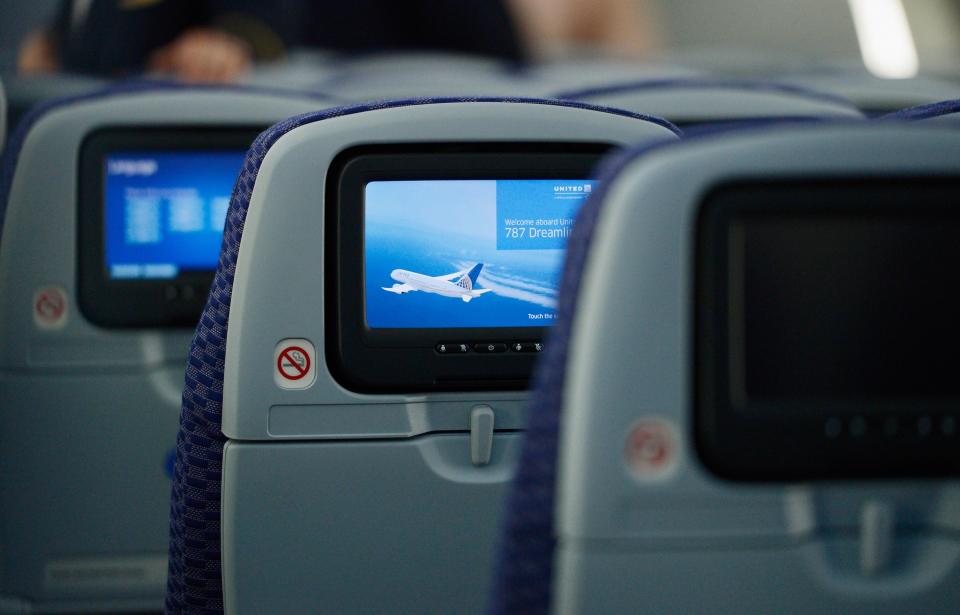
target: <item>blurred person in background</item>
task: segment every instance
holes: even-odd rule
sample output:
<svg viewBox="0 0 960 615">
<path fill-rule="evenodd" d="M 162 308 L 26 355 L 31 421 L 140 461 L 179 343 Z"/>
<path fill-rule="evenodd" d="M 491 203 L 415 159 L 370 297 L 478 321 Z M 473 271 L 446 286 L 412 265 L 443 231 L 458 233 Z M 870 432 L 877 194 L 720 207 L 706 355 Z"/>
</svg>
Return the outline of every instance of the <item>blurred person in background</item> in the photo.
<svg viewBox="0 0 960 615">
<path fill-rule="evenodd" d="M 642 0 L 356 0 L 349 2 L 316 0 L 62 0 L 52 24 L 27 36 L 18 55 L 18 70 L 25 75 L 63 71 L 118 77 L 145 72 L 161 74 L 192 82 L 232 82 L 243 76 L 256 62 L 280 60 L 290 48 L 313 48 L 349 53 L 396 51 L 430 51 L 480 55 L 511 61 L 525 61 L 571 47 L 587 47 L 630 57 L 648 52 L 656 41 Z"/>
</svg>

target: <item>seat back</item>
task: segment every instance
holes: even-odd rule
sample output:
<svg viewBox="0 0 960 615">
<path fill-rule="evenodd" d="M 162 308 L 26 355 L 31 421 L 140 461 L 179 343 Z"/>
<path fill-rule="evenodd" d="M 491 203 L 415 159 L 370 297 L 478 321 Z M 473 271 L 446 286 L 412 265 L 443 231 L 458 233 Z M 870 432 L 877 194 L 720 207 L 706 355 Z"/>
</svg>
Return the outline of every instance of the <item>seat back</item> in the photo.
<svg viewBox="0 0 960 615">
<path fill-rule="evenodd" d="M 599 192 L 584 206 L 569 247 L 558 317 L 539 375 L 510 509 L 494 613 L 626 612 L 640 604 L 652 612 L 951 612 L 959 593 L 960 547 L 952 533 L 957 524 L 956 385 L 942 364 L 955 336 L 945 304 L 954 254 L 959 141 L 953 132 L 899 123 L 828 123 L 716 133 L 626 154 L 610 166 Z"/>
<path fill-rule="evenodd" d="M 92 295 L 94 303 L 109 303 L 124 318 L 138 315 L 143 279 L 104 280 L 109 262 L 82 263 L 93 248 L 103 257 L 106 239 L 94 246 L 84 227 L 94 216 L 102 223 L 114 213 L 126 219 L 114 234 L 99 226 L 92 231 L 119 241 L 106 250 L 141 250 L 162 244 L 160 233 L 202 234 L 217 250 L 215 196 L 228 197 L 248 143 L 231 136 L 237 130 L 248 139 L 276 120 L 323 105 L 319 100 L 235 89 L 128 86 L 49 104 L 34 111 L 8 142 L 0 198 L 0 486 L 0 595 L 24 609 L 58 608 L 85 611 L 161 608 L 168 542 L 170 473 L 190 330 L 181 326 L 111 325 L 95 319 L 80 295 L 93 276 L 108 289 Z M 147 309 L 183 303 L 200 282 L 167 280 Z M 216 172 L 195 132 L 217 149 L 228 132 L 230 150 Z M 173 148 L 176 154 L 199 154 L 169 169 L 161 150 Z M 212 261 L 199 244 L 192 247 L 191 255 Z M 95 143 L 103 145 L 100 159 L 90 152 Z M 108 145 L 103 139 L 136 138 Z M 179 150 L 190 137 L 192 150 Z"/>
<path fill-rule="evenodd" d="M 168 611 L 181 613 L 195 606 L 238 613 L 482 612 L 501 495 L 512 473 L 524 400 L 523 381 L 538 347 L 539 328 L 489 328 L 491 315 L 503 326 L 550 314 L 552 275 L 572 206 L 592 184 L 580 154 L 635 141 L 675 138 L 670 125 L 630 113 L 568 103 L 515 99 L 419 99 L 337 109 L 293 119 L 273 127 L 253 145 L 232 202 L 217 276 L 191 350 L 176 461 Z M 511 243 L 497 260 L 497 178 L 539 180 L 540 197 L 511 196 L 514 208 L 544 201 L 553 213 L 547 252 Z M 577 154 L 579 169 L 569 167 L 571 154 Z M 546 275 L 539 284 L 529 268 Z"/>
<path fill-rule="evenodd" d="M 562 99 L 589 102 L 658 115 L 682 126 L 718 122 L 779 121 L 785 118 L 830 117 L 861 117 L 859 111 L 849 102 L 839 97 L 800 87 L 761 81 L 708 79 L 694 78 L 622 82 L 584 89 L 560 92 L 555 95 Z"/>
</svg>

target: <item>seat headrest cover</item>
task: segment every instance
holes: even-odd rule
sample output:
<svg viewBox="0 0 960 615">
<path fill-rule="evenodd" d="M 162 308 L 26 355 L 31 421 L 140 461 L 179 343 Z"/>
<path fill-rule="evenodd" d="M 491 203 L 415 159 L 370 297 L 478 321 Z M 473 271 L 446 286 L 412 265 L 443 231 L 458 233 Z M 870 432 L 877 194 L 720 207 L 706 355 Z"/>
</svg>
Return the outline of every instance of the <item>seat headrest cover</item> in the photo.
<svg viewBox="0 0 960 615">
<path fill-rule="evenodd" d="M 911 120 L 920 120 L 931 119 L 956 114 L 960 111 L 960 99 L 956 99 L 912 107 L 908 108 L 885 115 L 878 119 Z"/>
<path fill-rule="evenodd" d="M 567 100 L 580 100 L 604 95 L 640 92 L 654 90 L 687 89 L 721 89 L 770 93 L 790 95 L 834 104 L 854 109 L 853 103 L 843 97 L 796 85 L 773 82 L 729 79 L 665 79 L 622 82 L 598 87 L 594 87 L 558 93 L 555 97 Z"/>
<path fill-rule="evenodd" d="M 23 116 L 4 147 L 0 167 L 0 237 L 1 237 L 9 198 L 19 156 L 27 138 L 34 126 L 47 115 L 59 109 L 82 103 L 106 99 L 117 96 L 140 95 L 174 92 L 222 92 L 226 93 L 259 94 L 270 96 L 282 96 L 314 99 L 329 103 L 332 99 L 322 93 L 248 86 L 236 86 L 209 84 L 189 85 L 165 81 L 137 79 L 123 82 L 75 96 L 53 99 L 39 103 L 33 107 Z"/>
<path fill-rule="evenodd" d="M 468 103 L 498 103 L 561 106 L 619 115 L 657 124 L 679 135 L 681 131 L 667 121 L 630 112 L 570 101 L 515 98 L 481 98 L 432 98 L 385 101 L 339 107 L 293 117 L 277 124 L 260 135 L 250 148 L 231 197 L 217 271 L 189 353 L 178 436 L 171 509 L 171 540 L 166 606 L 168 613 L 179 613 L 187 609 L 206 609 L 214 613 L 223 609 L 220 548 L 220 504 L 223 448 L 226 439 L 221 430 L 225 355 L 231 298 L 240 242 L 249 205 L 260 168 L 269 150 L 281 137 L 299 127 L 329 119 L 360 113 L 400 107 Z"/>
</svg>

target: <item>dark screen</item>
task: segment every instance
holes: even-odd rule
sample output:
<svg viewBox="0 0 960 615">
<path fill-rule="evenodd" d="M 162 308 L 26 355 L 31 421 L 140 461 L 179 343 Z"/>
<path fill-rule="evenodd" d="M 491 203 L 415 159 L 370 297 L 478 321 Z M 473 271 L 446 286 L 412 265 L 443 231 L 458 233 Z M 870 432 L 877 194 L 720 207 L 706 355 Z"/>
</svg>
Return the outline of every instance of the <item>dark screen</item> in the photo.
<svg viewBox="0 0 960 615">
<path fill-rule="evenodd" d="M 730 274 L 731 394 L 746 403 L 789 399 L 864 400 L 896 397 L 910 399 L 955 396 L 960 382 L 960 307 L 957 300 L 960 277 L 960 215 L 943 209 L 901 207 L 870 211 L 860 209 L 845 213 L 811 212 L 740 213 L 729 228 Z"/>
</svg>

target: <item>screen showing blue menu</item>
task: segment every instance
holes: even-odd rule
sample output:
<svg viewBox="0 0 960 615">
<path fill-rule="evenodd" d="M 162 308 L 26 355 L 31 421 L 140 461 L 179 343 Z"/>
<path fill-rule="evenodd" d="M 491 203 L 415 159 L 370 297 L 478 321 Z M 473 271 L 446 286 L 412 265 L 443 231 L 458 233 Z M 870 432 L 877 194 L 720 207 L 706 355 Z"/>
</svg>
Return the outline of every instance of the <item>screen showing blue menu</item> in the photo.
<svg viewBox="0 0 960 615">
<path fill-rule="evenodd" d="M 243 163 L 246 150 L 186 150 L 173 152 L 140 151 L 116 152 L 105 158 L 105 262 L 110 279 L 173 279 L 185 271 L 211 271 L 216 269 L 225 221 L 232 190 Z"/>
<path fill-rule="evenodd" d="M 557 291 L 566 245 L 577 211 L 596 186 L 593 180 L 514 179 L 492 180 L 447 180 L 373 181 L 366 184 L 364 197 L 365 313 L 368 328 L 443 328 L 536 327 L 550 326 L 556 317 Z"/>
</svg>

